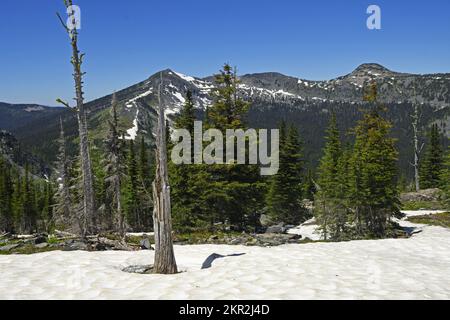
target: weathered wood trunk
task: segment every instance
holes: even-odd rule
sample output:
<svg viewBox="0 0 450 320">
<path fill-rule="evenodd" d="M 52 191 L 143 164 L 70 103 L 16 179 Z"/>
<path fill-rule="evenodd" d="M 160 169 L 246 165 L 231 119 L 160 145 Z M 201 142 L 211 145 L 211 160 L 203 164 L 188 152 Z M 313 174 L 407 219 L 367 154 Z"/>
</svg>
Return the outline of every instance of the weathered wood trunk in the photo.
<svg viewBox="0 0 450 320">
<path fill-rule="evenodd" d="M 72 58 L 71 62 L 74 69 L 73 75 L 75 83 L 77 120 L 78 120 L 80 144 L 80 155 L 82 176 L 83 188 L 83 208 L 81 220 L 81 233 L 83 237 L 92 232 L 96 222 L 94 214 L 95 210 L 95 202 L 93 182 L 93 175 L 89 147 L 88 130 L 87 126 L 86 111 L 84 107 L 83 86 L 81 66 L 83 61 L 83 56 L 78 49 L 78 33 L 76 28 L 77 22 L 73 11 L 68 10 L 69 18 L 72 22 L 72 28 L 65 27 L 71 39 L 72 53 Z M 72 0 L 67 0 L 65 3 L 68 9 L 72 7 Z"/>
<path fill-rule="evenodd" d="M 159 111 L 156 146 L 156 176 L 153 185 L 153 194 L 154 210 L 153 214 L 154 224 L 155 250 L 155 257 L 153 269 L 153 273 L 166 274 L 173 274 L 178 272 L 173 248 L 172 233 L 170 187 L 168 181 L 166 131 L 164 108 L 163 108 L 161 100 L 162 75 L 159 90 Z"/>
<path fill-rule="evenodd" d="M 419 140 L 418 133 L 419 127 L 418 129 L 419 123 L 419 115 L 418 104 L 414 102 L 414 113 L 412 117 L 413 135 L 414 135 L 413 140 L 414 138 L 414 160 L 413 164 L 414 172 L 415 190 L 417 193 L 420 189 L 420 184 L 419 163 L 419 155 L 421 151 L 419 148 Z"/>
<path fill-rule="evenodd" d="M 414 112 L 412 116 L 412 120 L 414 149 L 414 161 L 412 165 L 414 169 L 414 174 L 415 190 L 417 193 L 420 189 L 420 174 L 419 170 L 420 162 L 420 154 L 422 150 L 423 146 L 419 147 L 419 124 L 421 116 L 419 110 L 419 104 L 417 100 L 416 89 L 415 83 L 413 89 L 414 97 L 414 103 L 413 101 Z"/>
</svg>

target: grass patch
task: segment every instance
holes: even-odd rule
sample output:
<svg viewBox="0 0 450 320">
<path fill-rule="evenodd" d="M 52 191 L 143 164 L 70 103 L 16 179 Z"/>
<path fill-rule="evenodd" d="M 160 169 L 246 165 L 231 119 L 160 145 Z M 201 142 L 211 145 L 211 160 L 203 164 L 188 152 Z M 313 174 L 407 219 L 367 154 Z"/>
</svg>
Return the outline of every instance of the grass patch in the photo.
<svg viewBox="0 0 450 320">
<path fill-rule="evenodd" d="M 422 224 L 424 224 L 443 227 L 450 228 L 450 212 L 447 212 L 443 213 L 435 214 L 431 215 L 417 216 L 408 218 L 408 221 L 415 223 Z"/>
</svg>

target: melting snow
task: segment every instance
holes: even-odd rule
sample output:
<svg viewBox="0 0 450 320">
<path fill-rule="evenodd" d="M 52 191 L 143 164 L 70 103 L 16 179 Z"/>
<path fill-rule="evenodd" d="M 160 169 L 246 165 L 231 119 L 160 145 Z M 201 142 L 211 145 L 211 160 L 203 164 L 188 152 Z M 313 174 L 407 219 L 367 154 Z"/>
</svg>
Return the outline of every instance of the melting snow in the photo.
<svg viewBox="0 0 450 320">
<path fill-rule="evenodd" d="M 150 88 L 149 90 L 131 99 L 126 103 L 126 107 L 129 108 L 131 108 L 135 106 L 135 102 L 139 99 L 140 99 L 149 95 L 153 92 L 153 88 Z"/>
<path fill-rule="evenodd" d="M 138 130 L 138 123 L 139 109 L 137 109 L 136 116 L 133 122 L 133 126 L 131 129 L 127 130 L 127 136 L 125 136 L 125 139 L 128 140 L 135 140 L 137 136 Z"/>
</svg>

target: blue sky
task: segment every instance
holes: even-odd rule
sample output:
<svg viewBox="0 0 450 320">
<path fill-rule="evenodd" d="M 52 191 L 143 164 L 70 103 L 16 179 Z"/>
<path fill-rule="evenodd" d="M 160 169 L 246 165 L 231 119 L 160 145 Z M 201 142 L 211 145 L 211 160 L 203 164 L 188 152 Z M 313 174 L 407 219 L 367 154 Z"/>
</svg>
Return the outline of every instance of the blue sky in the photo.
<svg viewBox="0 0 450 320">
<path fill-rule="evenodd" d="M 159 70 L 169 68 L 194 76 L 206 76 L 217 72 L 225 61 L 237 66 L 240 73 L 274 71 L 311 80 L 328 79 L 348 73 L 363 62 L 378 62 L 393 70 L 417 73 L 450 72 L 450 0 L 370 0 L 318 0 L 314 1 L 288 0 L 128 0 L 73 0 L 82 8 L 82 29 L 80 33 L 80 48 L 86 55 L 86 99 L 90 100 L 123 88 L 145 79 Z M 55 11 L 64 12 L 63 0 L 1 0 L 0 8 L 0 101 L 16 103 L 39 103 L 53 106 L 57 97 L 69 100 L 73 97 L 70 58 L 70 47 L 67 36 L 56 18 Z M 366 9 L 371 4 L 380 5 L 382 12 L 382 30 L 368 30 L 366 26 Z"/>
</svg>

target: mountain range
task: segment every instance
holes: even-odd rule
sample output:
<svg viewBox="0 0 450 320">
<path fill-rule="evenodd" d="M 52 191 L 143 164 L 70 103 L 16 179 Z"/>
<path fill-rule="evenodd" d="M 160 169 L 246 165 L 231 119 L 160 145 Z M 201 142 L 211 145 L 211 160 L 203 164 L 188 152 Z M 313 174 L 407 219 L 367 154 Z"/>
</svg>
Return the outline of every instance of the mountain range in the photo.
<svg viewBox="0 0 450 320">
<path fill-rule="evenodd" d="M 417 75 L 392 71 L 378 64 L 371 63 L 359 65 L 352 73 L 333 79 L 324 81 L 310 81 L 273 72 L 244 75 L 240 77 L 239 94 L 252 103 L 248 116 L 248 126 L 258 128 L 275 128 L 282 119 L 292 122 L 299 128 L 305 147 L 304 153 L 305 161 L 313 167 L 319 158 L 324 141 L 324 134 L 332 109 L 336 114 L 344 136 L 361 116 L 361 111 L 369 107 L 363 100 L 365 84 L 373 81 L 377 83 L 378 91 L 378 101 L 386 105 L 386 116 L 393 124 L 393 134 L 398 140 L 398 148 L 400 152 L 400 165 L 406 175 L 410 175 L 409 162 L 412 156 L 411 135 L 412 137 L 411 118 L 414 103 L 420 103 L 422 139 L 428 126 L 433 123 L 438 123 L 447 136 L 450 132 L 450 73 Z M 143 135 L 150 144 L 154 141 L 152 133 L 155 123 L 159 84 L 163 78 L 161 97 L 168 117 L 171 120 L 184 104 L 186 91 L 191 90 L 200 117 L 213 100 L 211 90 L 214 86 L 214 77 L 198 78 L 185 75 L 168 69 L 156 73 L 146 80 L 116 92 L 119 105 L 120 125 L 126 132 L 126 139 L 135 139 Z M 76 148 L 77 127 L 75 114 L 69 109 L 36 105 L 15 105 L 0 102 L 0 129 L 7 130 L 15 135 L 25 149 L 37 155 L 50 164 L 55 160 L 60 117 L 64 120 L 65 130 L 69 137 L 72 153 Z M 113 93 L 86 103 L 91 138 L 94 145 L 101 147 L 108 128 L 109 110 Z"/>
</svg>

